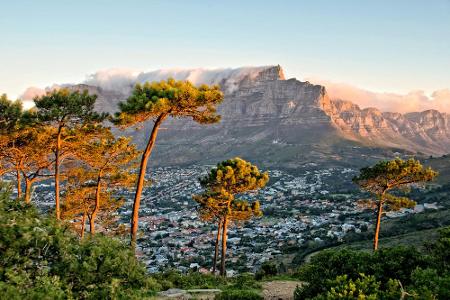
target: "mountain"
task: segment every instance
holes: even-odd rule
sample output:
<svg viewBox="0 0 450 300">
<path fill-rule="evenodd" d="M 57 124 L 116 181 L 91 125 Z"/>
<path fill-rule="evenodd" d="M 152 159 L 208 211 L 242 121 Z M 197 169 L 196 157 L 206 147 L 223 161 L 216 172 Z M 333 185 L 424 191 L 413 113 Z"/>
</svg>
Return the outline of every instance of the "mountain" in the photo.
<svg viewBox="0 0 450 300">
<path fill-rule="evenodd" d="M 294 167 L 300 164 L 314 163 L 359 164 L 383 158 L 416 153 L 430 155 L 440 155 L 450 152 L 450 115 L 433 110 L 406 114 L 382 112 L 373 107 L 363 109 L 347 100 L 331 100 L 324 86 L 300 81 L 294 78 L 286 79 L 281 66 L 229 69 L 224 71 L 210 70 L 193 70 L 166 72 L 153 72 L 141 74 L 132 82 L 127 82 L 116 89 L 112 86 L 101 82 L 94 86 L 96 80 L 90 80 L 89 84 L 73 86 L 74 89 L 86 89 L 98 95 L 97 110 L 112 112 L 117 111 L 117 103 L 127 98 L 135 81 L 141 82 L 172 77 L 179 79 L 188 79 L 196 83 L 219 84 L 226 95 L 218 110 L 222 117 L 221 123 L 212 125 L 199 125 L 187 120 L 169 120 L 163 124 L 155 151 L 156 160 L 170 164 L 199 163 L 212 163 L 235 156 L 239 156 L 267 165 L 275 165 L 285 167 Z M 135 137 L 135 141 L 142 145 L 146 143 L 147 138 L 146 134 L 153 124 L 151 122 L 144 125 L 146 130 L 137 131 L 131 130 L 125 131 Z"/>
<path fill-rule="evenodd" d="M 433 110 L 405 114 L 386 112 L 382 112 L 375 108 L 371 108 L 361 109 L 356 105 L 350 102 L 341 100 L 336 100 L 332 102 L 334 108 L 332 117 L 335 124 L 344 132 L 348 133 L 350 138 L 373 143 L 381 146 L 396 147 L 426 154 L 444 154 L 450 152 L 450 115 Z"/>
</svg>

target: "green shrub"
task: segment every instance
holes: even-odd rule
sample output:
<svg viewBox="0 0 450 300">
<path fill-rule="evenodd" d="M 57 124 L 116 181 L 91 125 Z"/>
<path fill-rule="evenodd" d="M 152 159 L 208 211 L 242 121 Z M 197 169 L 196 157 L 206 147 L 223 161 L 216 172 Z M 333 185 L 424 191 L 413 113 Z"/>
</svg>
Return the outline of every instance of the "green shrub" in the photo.
<svg viewBox="0 0 450 300">
<path fill-rule="evenodd" d="M 311 258 L 310 262 L 299 268 L 298 275 L 299 279 L 308 283 L 297 290 L 298 299 L 305 299 L 314 297 L 316 295 L 324 293 L 329 286 L 328 282 L 335 279 L 339 276 L 346 275 L 349 280 L 357 280 L 361 274 L 373 275 L 376 280 L 381 282 L 382 288 L 385 288 L 390 279 L 399 280 L 402 284 L 407 285 L 411 283 L 411 273 L 418 267 L 424 267 L 429 263 L 429 259 L 413 247 L 395 247 L 393 248 L 384 248 L 379 250 L 374 253 L 354 250 L 329 250 L 321 252 Z"/>
<path fill-rule="evenodd" d="M 113 298 L 138 299 L 152 295 L 161 288 L 158 283 L 147 275 L 145 267 L 137 260 L 127 244 L 119 240 L 101 236 L 89 237 L 81 242 L 64 223 L 58 223 L 51 218 L 41 216 L 34 207 L 9 199 L 8 193 L 0 193 L 0 294 L 7 299 L 39 299 L 82 298 L 86 299 Z"/>
<path fill-rule="evenodd" d="M 183 289 L 201 289 L 218 288 L 219 286 L 223 286 L 227 284 L 227 279 L 219 276 L 215 276 L 211 274 L 203 274 L 196 272 L 191 272 L 187 274 L 182 274 L 178 271 L 174 270 L 167 270 L 167 271 L 155 274 L 152 277 L 161 285 L 163 290 L 173 287 Z"/>
<path fill-rule="evenodd" d="M 217 300 L 262 300 L 263 296 L 256 291 L 252 290 L 241 290 L 232 289 L 228 290 L 223 291 L 214 298 Z"/>
<path fill-rule="evenodd" d="M 364 294 L 364 299 L 374 298 L 379 299 L 399 299 L 401 294 L 418 299 L 450 299 L 450 273 L 448 267 L 450 243 L 450 229 L 442 229 L 440 238 L 434 244 L 428 245 L 428 255 L 412 247 L 403 247 L 384 248 L 374 252 L 367 252 L 344 249 L 323 251 L 312 257 L 310 262 L 300 267 L 296 277 L 307 283 L 297 288 L 295 292 L 295 299 L 339 299 L 339 293 L 346 296 L 342 299 L 353 299 L 346 294 Z M 374 289 L 375 283 L 379 287 Z"/>
<path fill-rule="evenodd" d="M 260 268 L 255 275 L 256 279 L 259 280 L 263 279 L 264 277 L 268 277 L 277 275 L 278 273 L 277 266 L 274 262 L 268 261 L 264 262 L 263 262 Z"/>
<path fill-rule="evenodd" d="M 435 243 L 427 245 L 430 251 L 430 253 L 433 259 L 433 264 L 435 268 L 441 272 L 450 272 L 450 227 L 446 227 L 439 230 L 440 237 Z"/>
<path fill-rule="evenodd" d="M 317 295 L 327 291 L 327 280 L 333 280 L 340 275 L 346 275 L 351 279 L 356 279 L 360 273 L 368 273 L 368 264 L 370 264 L 371 256 L 369 253 L 357 251 L 347 250 L 336 251 L 332 250 L 326 250 L 312 257 L 310 262 L 300 267 L 298 274 L 299 279 L 308 283 L 298 288 L 296 293 L 297 299 L 305 299 L 312 298 Z"/>
<path fill-rule="evenodd" d="M 234 289 L 242 290 L 247 289 L 261 289 L 261 283 L 257 281 L 256 280 L 254 275 L 250 273 L 242 273 L 232 279 L 232 283 L 231 288 Z"/>
<path fill-rule="evenodd" d="M 401 289 L 398 281 L 393 280 L 389 280 L 385 290 L 381 289 L 381 282 L 377 281 L 374 276 L 370 275 L 360 274 L 356 280 L 349 279 L 347 275 L 338 276 L 333 280 L 329 280 L 327 284 L 328 290 L 325 292 L 315 296 L 313 299 L 318 300 L 351 300 L 355 299 L 368 300 L 375 300 L 379 299 L 390 300 L 394 300 L 401 299 Z M 301 299 L 297 289 L 294 294 L 294 299 Z"/>
<path fill-rule="evenodd" d="M 428 268 L 424 269 L 418 268 L 413 272 L 412 276 L 411 293 L 423 299 L 450 299 L 450 275 L 448 272 L 445 274 L 439 275 L 439 272 L 435 269 Z"/>
</svg>

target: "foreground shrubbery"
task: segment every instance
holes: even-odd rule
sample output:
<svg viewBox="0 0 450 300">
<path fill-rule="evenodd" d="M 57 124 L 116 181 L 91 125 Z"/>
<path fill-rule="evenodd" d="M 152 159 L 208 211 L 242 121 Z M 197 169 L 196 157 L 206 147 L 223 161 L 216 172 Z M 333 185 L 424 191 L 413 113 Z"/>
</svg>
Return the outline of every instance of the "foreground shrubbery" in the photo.
<svg viewBox="0 0 450 300">
<path fill-rule="evenodd" d="M 8 194 L 4 192 L 0 196 L 0 253 L 1 257 L 0 266 L 0 295 L 6 299 L 42 299 L 85 298 L 89 299 L 120 298 L 124 296 L 128 298 L 141 298 L 152 295 L 160 286 L 155 279 L 148 277 L 144 266 L 137 261 L 127 245 L 118 240 L 105 237 L 97 236 L 80 241 L 71 231 L 69 227 L 57 223 L 50 218 L 42 217 L 33 206 L 10 200 Z"/>
<path fill-rule="evenodd" d="M 434 244 L 427 245 L 428 252 L 423 253 L 412 247 L 399 247 L 382 249 L 373 253 L 369 252 L 350 250 L 330 250 L 321 252 L 311 258 L 310 262 L 299 268 L 298 277 L 308 283 L 298 288 L 295 293 L 295 299 L 400 299 L 400 297 L 407 297 L 419 299 L 448 299 L 450 295 L 450 228 L 442 229 L 440 239 Z"/>
<path fill-rule="evenodd" d="M 157 291 L 172 288 L 192 289 L 201 288 L 218 288 L 223 291 L 217 299 L 261 299 L 260 293 L 261 285 L 252 274 L 244 274 L 231 279 L 196 273 L 184 275 L 172 270 L 150 276 L 123 241 L 101 236 L 87 237 L 82 241 L 72 232 L 71 227 L 55 221 L 51 218 L 40 215 L 35 208 L 17 201 L 10 200 L 8 192 L 0 191 L 0 296 L 5 299 L 147 299 L 152 297 Z M 297 277 L 307 283 L 295 291 L 295 299 L 399 299 L 403 297 L 414 299 L 450 299 L 450 227 L 441 231 L 441 236 L 436 243 L 427 245 L 425 254 L 412 247 L 401 247 L 382 249 L 374 253 L 370 252 L 347 250 L 328 250 L 313 256 L 310 262 L 300 267 Z M 269 278 L 277 273 L 276 266 L 272 263 L 266 263 L 261 267 L 260 274 L 262 278 Z"/>
<path fill-rule="evenodd" d="M 152 276 L 161 286 L 163 291 L 170 288 L 191 289 L 220 289 L 223 291 L 218 299 L 260 299 L 259 292 L 261 288 L 261 283 L 255 280 L 254 274 L 248 273 L 244 273 L 232 278 L 225 278 L 221 276 L 215 276 L 211 274 L 201 274 L 197 272 L 182 274 L 175 270 L 170 270 L 152 275 Z"/>
<path fill-rule="evenodd" d="M 264 296 L 260 296 L 262 295 L 256 291 L 252 290 L 236 290 L 230 289 L 232 290 L 225 290 L 221 293 L 217 295 L 215 299 L 218 300 L 238 300 L 236 299 L 243 300 L 262 300 Z"/>
<path fill-rule="evenodd" d="M 127 244 L 120 240 L 98 235 L 80 240 L 70 227 L 42 215 L 32 206 L 10 199 L 9 192 L 2 188 L 0 194 L 0 294 L 2 299 L 141 299 L 150 298 L 158 291 L 173 288 L 191 289 L 204 288 L 221 288 L 224 292 L 221 299 L 259 299 L 258 291 L 261 287 L 252 274 L 244 274 L 232 279 L 226 279 L 208 274 L 192 273 L 185 275 L 172 270 L 150 276 L 143 265 L 137 260 Z"/>
</svg>

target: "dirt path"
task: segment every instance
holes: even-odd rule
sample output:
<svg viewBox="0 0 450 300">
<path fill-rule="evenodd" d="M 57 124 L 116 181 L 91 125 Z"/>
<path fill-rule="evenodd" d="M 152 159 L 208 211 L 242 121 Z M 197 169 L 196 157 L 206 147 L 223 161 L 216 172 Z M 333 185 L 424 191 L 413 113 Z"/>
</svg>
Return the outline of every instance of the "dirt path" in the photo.
<svg viewBox="0 0 450 300">
<path fill-rule="evenodd" d="M 263 283 L 263 295 L 265 300 L 292 300 L 294 292 L 297 286 L 303 284 L 299 281 L 272 281 Z"/>
</svg>

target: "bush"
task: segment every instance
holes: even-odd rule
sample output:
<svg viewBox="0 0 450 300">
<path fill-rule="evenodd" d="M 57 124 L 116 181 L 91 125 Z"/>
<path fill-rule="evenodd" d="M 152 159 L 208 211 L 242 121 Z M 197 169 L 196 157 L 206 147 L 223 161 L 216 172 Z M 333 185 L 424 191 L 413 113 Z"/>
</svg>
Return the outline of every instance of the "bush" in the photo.
<svg viewBox="0 0 450 300">
<path fill-rule="evenodd" d="M 427 245 L 430 251 L 430 255 L 432 256 L 433 262 L 434 267 L 442 272 L 450 272 L 450 227 L 446 227 L 439 230 L 440 235 L 439 239 L 433 244 L 429 244 Z"/>
<path fill-rule="evenodd" d="M 39 299 L 84 298 L 88 299 L 111 298 L 124 298 L 129 299 L 146 297 L 154 294 L 161 287 L 158 283 L 147 275 L 145 268 L 135 257 L 128 245 L 119 240 L 101 236 L 90 237 L 80 241 L 64 223 L 56 222 L 51 218 L 41 216 L 34 207 L 9 199 L 9 195 L 1 192 L 0 199 L 0 274 L 0 294 L 7 299 Z"/>
<path fill-rule="evenodd" d="M 249 273 L 243 273 L 232 279 L 233 285 L 232 283 L 232 288 L 235 289 L 242 289 L 240 290 L 247 289 L 259 289 L 261 288 L 261 284 L 257 281 L 256 282 L 255 277 L 253 274 Z"/>
<path fill-rule="evenodd" d="M 428 268 L 424 269 L 418 268 L 413 272 L 412 277 L 411 294 L 422 297 L 420 299 L 449 299 L 450 295 L 450 274 L 439 275 L 439 273 L 437 270 Z"/>
<path fill-rule="evenodd" d="M 260 268 L 256 274 L 255 275 L 256 279 L 259 280 L 263 279 L 264 277 L 268 277 L 277 275 L 278 271 L 277 272 L 277 267 L 275 263 L 270 261 L 265 261 L 267 262 L 263 262 Z"/>
<path fill-rule="evenodd" d="M 339 276 L 346 275 L 349 280 L 357 280 L 361 273 L 374 276 L 377 281 L 381 282 L 382 288 L 386 287 L 390 279 L 398 280 L 405 285 L 410 284 L 411 280 L 411 273 L 418 267 L 424 267 L 429 263 L 429 259 L 413 247 L 397 247 L 393 248 L 384 248 L 379 250 L 374 253 L 352 250 L 329 250 L 321 252 L 311 258 L 311 262 L 299 268 L 298 277 L 302 280 L 309 283 L 301 287 L 297 290 L 298 299 L 306 299 L 325 292 L 329 284 L 327 284 L 330 280 L 334 280 Z"/>
<path fill-rule="evenodd" d="M 349 300 L 358 299 L 374 300 L 381 299 L 387 300 L 391 299 L 394 300 L 401 299 L 401 293 L 398 281 L 389 280 L 386 291 L 381 289 L 381 282 L 377 281 L 374 276 L 370 275 L 361 274 L 356 280 L 349 279 L 347 275 L 337 276 L 335 280 L 330 280 L 328 283 L 328 292 L 320 294 L 313 298 L 316 300 L 332 300 L 345 299 Z M 294 295 L 295 299 L 300 299 L 296 291 Z"/>
<path fill-rule="evenodd" d="M 223 291 L 214 298 L 217 300 L 262 300 L 263 296 L 256 291 L 252 290 L 239 290 L 232 289 L 228 290 Z"/>
<path fill-rule="evenodd" d="M 412 247 L 403 247 L 384 248 L 374 252 L 367 252 L 344 249 L 323 251 L 312 257 L 310 262 L 300 267 L 296 277 L 307 283 L 297 288 L 295 292 L 295 299 L 337 299 L 341 296 L 345 299 L 353 299 L 349 295 L 361 294 L 366 299 L 398 299 L 403 292 L 419 299 L 450 299 L 450 273 L 448 269 L 450 238 L 450 229 L 443 229 L 437 242 L 428 246 L 429 251 L 427 255 Z"/>
<path fill-rule="evenodd" d="M 298 288 L 296 293 L 297 299 L 305 299 L 310 298 L 327 291 L 327 280 L 333 280 L 340 275 L 346 275 L 351 279 L 356 279 L 360 273 L 368 273 L 368 264 L 370 264 L 371 255 L 369 253 L 357 251 L 347 250 L 336 251 L 332 250 L 325 250 L 327 251 L 320 252 L 311 258 L 311 261 L 300 268 L 297 275 L 299 279 L 308 283 Z"/>
<path fill-rule="evenodd" d="M 215 276 L 211 274 L 203 274 L 196 272 L 191 272 L 187 274 L 182 274 L 178 271 L 174 270 L 168 270 L 161 273 L 154 274 L 152 277 L 161 285 L 163 290 L 165 290 L 173 287 L 183 289 L 205 289 L 216 288 L 227 284 L 227 280 L 220 276 Z"/>
</svg>

